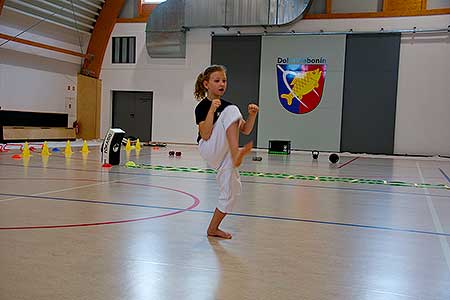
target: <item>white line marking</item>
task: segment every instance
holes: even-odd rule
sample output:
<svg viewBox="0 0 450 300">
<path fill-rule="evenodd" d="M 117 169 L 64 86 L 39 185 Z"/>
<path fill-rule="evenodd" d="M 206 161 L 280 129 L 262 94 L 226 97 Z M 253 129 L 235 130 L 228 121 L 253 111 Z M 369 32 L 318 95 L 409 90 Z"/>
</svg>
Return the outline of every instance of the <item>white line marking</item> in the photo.
<svg viewBox="0 0 450 300">
<path fill-rule="evenodd" d="M 428 207 L 430 211 L 436 231 L 439 233 L 444 233 L 440 220 L 432 200 L 430 196 L 429 197 L 429 192 L 427 188 L 424 188 L 426 195 Z M 445 259 L 449 270 L 450 270 L 450 248 L 446 237 L 444 236 L 439 236 L 440 243 L 442 248 Z M 420 175 L 423 184 L 425 182 L 424 179 L 422 172 L 419 165 L 419 162 L 415 162 Z"/>
</svg>

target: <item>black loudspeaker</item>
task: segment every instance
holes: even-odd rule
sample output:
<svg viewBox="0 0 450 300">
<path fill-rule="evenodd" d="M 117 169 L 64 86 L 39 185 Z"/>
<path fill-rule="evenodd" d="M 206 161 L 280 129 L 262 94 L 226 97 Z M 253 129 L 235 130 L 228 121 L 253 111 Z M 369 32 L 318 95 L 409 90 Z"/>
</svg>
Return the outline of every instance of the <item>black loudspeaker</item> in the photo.
<svg viewBox="0 0 450 300">
<path fill-rule="evenodd" d="M 281 140 L 269 140 L 269 154 L 286 154 L 284 155 L 290 154 L 291 150 L 291 141 Z"/>
<path fill-rule="evenodd" d="M 102 154 L 102 163 L 105 164 L 118 165 L 120 162 L 120 149 L 122 141 L 124 137 L 125 133 L 122 129 L 116 128 L 111 128 L 107 133 L 101 148 Z"/>
</svg>

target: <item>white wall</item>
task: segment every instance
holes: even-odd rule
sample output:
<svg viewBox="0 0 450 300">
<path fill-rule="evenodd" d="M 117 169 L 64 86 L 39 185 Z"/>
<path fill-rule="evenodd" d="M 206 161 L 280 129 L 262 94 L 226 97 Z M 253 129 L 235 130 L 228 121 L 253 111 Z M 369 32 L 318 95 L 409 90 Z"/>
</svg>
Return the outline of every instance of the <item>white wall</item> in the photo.
<svg viewBox="0 0 450 300">
<path fill-rule="evenodd" d="M 16 110 L 50 112 L 69 113 L 69 126 L 76 118 L 76 97 L 77 75 L 81 66 L 81 58 L 74 56 L 9 41 L 3 45 L 6 40 L 0 39 L 0 44 L 3 44 L 0 48 L 0 107 L 4 110 Z M 15 36 L 28 28 L 32 28 L 19 36 L 20 38 L 78 52 L 84 52 L 89 39 L 89 35 L 77 32 L 52 24 L 41 22 L 37 19 L 4 9 L 0 18 L 0 32 L 8 35 Z"/>
<path fill-rule="evenodd" d="M 196 104 L 192 95 L 195 78 L 210 62 L 211 37 L 209 28 L 192 30 L 187 33 L 187 59 L 153 59 L 148 56 L 145 47 L 145 23 L 131 24 L 120 23 L 116 25 L 113 35 L 137 35 L 137 65 L 111 65 L 111 49 L 109 44 L 105 57 L 101 75 L 103 86 L 101 128 L 102 136 L 111 125 L 111 95 L 113 90 L 154 91 L 152 136 L 154 140 L 173 142 L 194 143 L 197 129 L 195 125 L 193 110 Z M 443 35 L 406 37 L 402 38 L 400 62 L 396 127 L 395 153 L 450 155 L 450 118 L 449 61 L 450 45 L 448 33 Z M 67 85 L 76 85 L 76 75 L 80 69 L 81 59 L 71 56 L 10 42 L 0 48 L 0 106 L 4 109 L 61 112 L 66 112 Z M 268 29 L 286 32 L 292 29 L 303 32 L 324 30 L 329 31 L 346 31 L 350 29 L 357 31 L 386 29 L 433 28 L 446 28 L 450 20 L 449 15 L 420 17 L 322 20 L 303 20 L 286 27 Z M 46 26 L 35 29 L 22 37 L 80 52 L 79 35 Z M 20 16 L 16 16 L 4 10 L 0 19 L 0 32 L 14 35 L 30 25 Z M 259 28 L 240 29 L 241 32 L 260 32 Z M 82 47 L 86 48 L 87 38 L 82 36 Z M 227 32 L 217 28 L 213 30 L 218 34 Z M 231 33 L 237 29 L 230 29 Z"/>
<path fill-rule="evenodd" d="M 113 90 L 154 91 L 152 136 L 154 140 L 171 142 L 194 143 L 197 129 L 195 125 L 193 111 L 196 103 L 192 95 L 194 81 L 197 75 L 210 61 L 211 38 L 209 29 L 197 29 L 187 32 L 187 46 L 186 59 L 153 59 L 148 56 L 145 47 L 145 24 L 116 24 L 112 36 L 128 35 L 137 36 L 137 65 L 111 65 L 111 49 L 109 44 L 105 58 L 101 75 L 103 82 L 102 114 L 101 129 L 103 134 L 111 125 L 111 95 Z M 402 38 L 397 107 L 395 153 L 420 154 L 432 155 L 437 154 L 450 155 L 450 117 L 449 62 L 448 55 L 450 51 L 449 34 L 417 37 L 412 41 L 406 37 Z M 391 18 L 320 20 L 302 20 L 290 26 L 271 30 L 288 31 L 294 29 L 299 32 L 336 31 L 377 31 L 382 27 L 386 30 L 409 29 L 415 27 L 419 29 L 446 28 L 450 19 L 448 15 L 439 16 Z M 239 29 L 243 32 L 261 32 L 258 28 Z M 226 31 L 215 28 L 216 35 Z"/>
<path fill-rule="evenodd" d="M 427 0 L 427 9 L 433 9 L 446 8 L 450 7 L 450 0 Z"/>
<path fill-rule="evenodd" d="M 101 131 L 104 135 L 112 123 L 112 91 L 153 91 L 153 99 L 152 139 L 156 141 L 167 141 L 185 143 L 194 143 L 196 139 L 196 130 L 194 115 L 194 109 L 197 102 L 193 99 L 193 88 L 196 77 L 210 61 L 210 36 L 208 30 L 197 30 L 190 32 L 188 36 L 187 53 L 187 59 L 154 59 L 150 58 L 145 47 L 145 24 L 125 24 L 121 23 L 116 25 L 112 36 L 136 36 L 137 61 L 136 65 L 119 65 L 111 63 L 111 40 L 108 46 L 103 63 L 101 75 L 103 90 L 102 101 Z"/>
<path fill-rule="evenodd" d="M 395 141 L 395 152 L 399 154 L 442 154 L 449 155 L 450 149 L 450 34 L 442 35 L 412 36 L 403 37 L 401 42 L 400 63 L 397 103 Z"/>
</svg>

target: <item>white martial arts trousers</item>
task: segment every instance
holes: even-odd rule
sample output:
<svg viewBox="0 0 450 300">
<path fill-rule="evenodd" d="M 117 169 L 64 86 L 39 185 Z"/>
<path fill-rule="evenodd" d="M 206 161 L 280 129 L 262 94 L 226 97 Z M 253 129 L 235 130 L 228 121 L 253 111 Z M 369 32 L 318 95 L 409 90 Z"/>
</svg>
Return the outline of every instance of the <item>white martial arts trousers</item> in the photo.
<svg viewBox="0 0 450 300">
<path fill-rule="evenodd" d="M 233 123 L 242 119 L 242 115 L 237 106 L 233 105 L 228 105 L 221 113 L 213 128 L 210 138 L 206 141 L 202 139 L 199 142 L 199 151 L 202 158 L 205 159 L 209 166 L 217 170 L 217 174 L 216 179 L 218 183 L 220 191 L 218 204 L 217 207 L 222 213 L 228 213 L 232 211 L 237 198 L 241 192 L 241 183 L 238 169 L 234 167 L 227 139 L 226 132 L 227 128 Z"/>
</svg>

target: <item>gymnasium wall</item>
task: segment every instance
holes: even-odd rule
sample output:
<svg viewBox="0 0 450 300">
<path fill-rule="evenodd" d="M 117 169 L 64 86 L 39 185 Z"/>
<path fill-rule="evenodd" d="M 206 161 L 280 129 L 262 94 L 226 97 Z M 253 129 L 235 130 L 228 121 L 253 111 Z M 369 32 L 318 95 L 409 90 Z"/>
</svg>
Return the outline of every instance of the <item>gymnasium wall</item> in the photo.
<svg viewBox="0 0 450 300">
<path fill-rule="evenodd" d="M 340 145 L 340 138 L 343 86 L 344 76 L 345 36 L 267 36 L 262 39 L 260 96 L 261 113 L 259 117 L 258 136 L 258 147 L 267 148 L 269 140 L 290 140 L 292 149 L 319 149 L 323 151 L 339 151 Z M 324 85 L 320 84 L 311 95 L 315 100 L 320 101 L 314 110 L 315 102 L 308 102 L 307 95 L 303 95 L 304 98 L 288 100 L 279 96 L 284 92 L 279 92 L 279 88 L 288 88 L 289 84 L 285 84 L 281 77 L 285 77 L 287 83 L 293 83 L 292 79 L 287 80 L 286 71 L 281 71 L 281 66 L 286 67 L 300 66 L 305 67 L 304 62 L 308 59 L 323 66 L 322 75 L 324 79 Z M 284 95 L 298 92 L 287 90 Z"/>
<path fill-rule="evenodd" d="M 402 37 L 400 51 L 400 60 L 398 86 L 395 137 L 395 154 L 423 154 L 434 155 L 439 154 L 450 155 L 450 61 L 449 57 L 450 49 L 450 34 L 445 35 L 409 36 Z"/>
<path fill-rule="evenodd" d="M 121 23 L 116 25 L 113 35 L 132 35 L 137 37 L 137 65 L 111 65 L 111 48 L 107 48 L 101 76 L 103 82 L 101 128 L 102 136 L 111 125 L 111 98 L 112 90 L 127 90 L 154 91 L 153 132 L 155 140 L 194 143 L 197 129 L 194 122 L 193 111 L 196 103 L 192 96 L 192 87 L 197 74 L 210 63 L 211 49 L 211 30 L 205 29 L 191 30 L 187 35 L 187 59 L 151 59 L 145 51 L 145 24 L 131 24 Z M 447 82 L 450 68 L 448 57 L 450 46 L 448 35 L 428 36 L 417 36 L 413 37 L 402 37 L 399 74 L 394 153 L 422 154 L 450 154 L 449 119 L 447 113 L 450 109 L 448 98 L 450 86 Z M 8 43 L 0 48 L 0 106 L 4 109 L 57 112 L 66 112 L 66 86 L 76 85 L 76 76 L 80 66 L 80 59 L 61 54 L 13 43 Z M 424 28 L 439 28 L 447 26 L 448 16 L 417 17 L 377 19 L 325 20 L 304 20 L 282 30 L 314 31 L 325 30 L 378 30 L 382 25 L 385 29 Z M 65 43 L 57 41 L 51 42 L 51 34 L 60 34 L 59 41 L 69 35 L 63 32 L 43 28 L 40 32 L 34 32 L 32 36 L 25 37 L 57 46 L 79 51 L 78 38 L 73 36 Z M 3 32 L 13 35 L 20 31 L 21 27 L 5 28 L 0 19 L 0 26 Z M 246 32 L 259 32 L 260 28 L 240 30 Z M 218 33 L 230 33 L 221 29 L 214 29 Z M 5 10 L 2 15 L 3 21 L 7 17 Z M 83 37 L 83 47 L 88 39 Z"/>
<path fill-rule="evenodd" d="M 153 91 L 153 109 L 152 136 L 154 141 L 166 141 L 196 144 L 197 132 L 194 115 L 194 110 L 197 103 L 193 96 L 193 88 L 196 77 L 210 63 L 211 55 L 211 37 L 208 30 L 195 30 L 188 33 L 187 54 L 186 59 L 154 59 L 149 57 L 145 47 L 145 24 L 141 23 L 127 24 L 121 23 L 116 26 L 111 36 L 136 36 L 136 64 L 128 64 L 122 65 L 112 64 L 112 50 L 110 41 L 106 51 L 100 76 L 103 84 L 101 120 L 101 136 L 109 129 L 112 123 L 112 91 Z"/>
<path fill-rule="evenodd" d="M 0 91 L 0 107 L 5 110 L 15 110 L 49 112 L 68 113 L 69 117 L 68 123 L 72 124 L 76 116 L 76 91 L 77 81 L 76 77 L 81 65 L 82 58 L 13 42 L 0 39 Z M 20 38 L 74 51 L 81 52 L 80 47 L 85 48 L 89 40 L 89 35 L 75 32 L 50 23 L 42 22 L 37 25 L 38 20 L 25 16 L 7 9 L 3 9 L 0 19 L 0 32 L 12 36 L 20 34 Z M 24 29 L 30 29 L 23 33 Z"/>
<path fill-rule="evenodd" d="M 76 76 L 79 66 L 70 64 L 66 64 L 59 62 L 55 63 L 51 60 L 36 56 L 31 57 L 28 55 L 0 49 L 0 105 L 3 110 L 19 110 L 49 112 L 67 112 L 66 107 L 67 87 L 76 88 Z M 55 68 L 45 68 L 31 64 L 23 64 L 27 59 L 41 62 L 46 61 L 45 66 L 55 64 Z M 11 60 L 5 62 L 6 52 L 13 57 L 17 64 L 11 64 Z M 61 72 L 55 72 L 57 68 Z"/>
<path fill-rule="evenodd" d="M 187 33 L 187 52 L 186 59 L 154 59 L 149 57 L 145 48 L 145 24 L 117 24 L 112 35 L 130 35 L 137 36 L 137 64 L 121 66 L 111 64 L 111 50 L 109 45 L 105 57 L 101 77 L 103 81 L 102 114 L 101 132 L 105 132 L 111 124 L 111 99 L 112 90 L 154 91 L 153 115 L 154 119 L 152 133 L 155 140 L 194 143 L 197 132 L 193 112 L 196 102 L 193 98 L 192 93 L 195 77 L 210 63 L 211 51 L 211 29 L 194 29 Z M 450 51 L 449 34 L 442 34 L 435 36 L 425 35 L 405 36 L 401 37 L 395 128 L 394 153 L 401 154 L 450 155 L 449 117 L 450 103 L 448 96 L 450 92 L 448 82 L 450 66 L 447 58 Z M 304 20 L 282 29 L 285 31 L 295 30 L 300 31 L 346 31 L 350 29 L 361 31 L 385 29 L 428 28 L 445 28 L 448 24 L 448 16 L 429 16 L 424 17 L 324 20 Z M 248 28 L 240 31 L 253 33 L 261 30 L 256 28 Z M 221 29 L 214 29 L 216 34 L 230 33 Z M 266 147 L 266 142 L 258 139 L 259 146 Z"/>
</svg>

